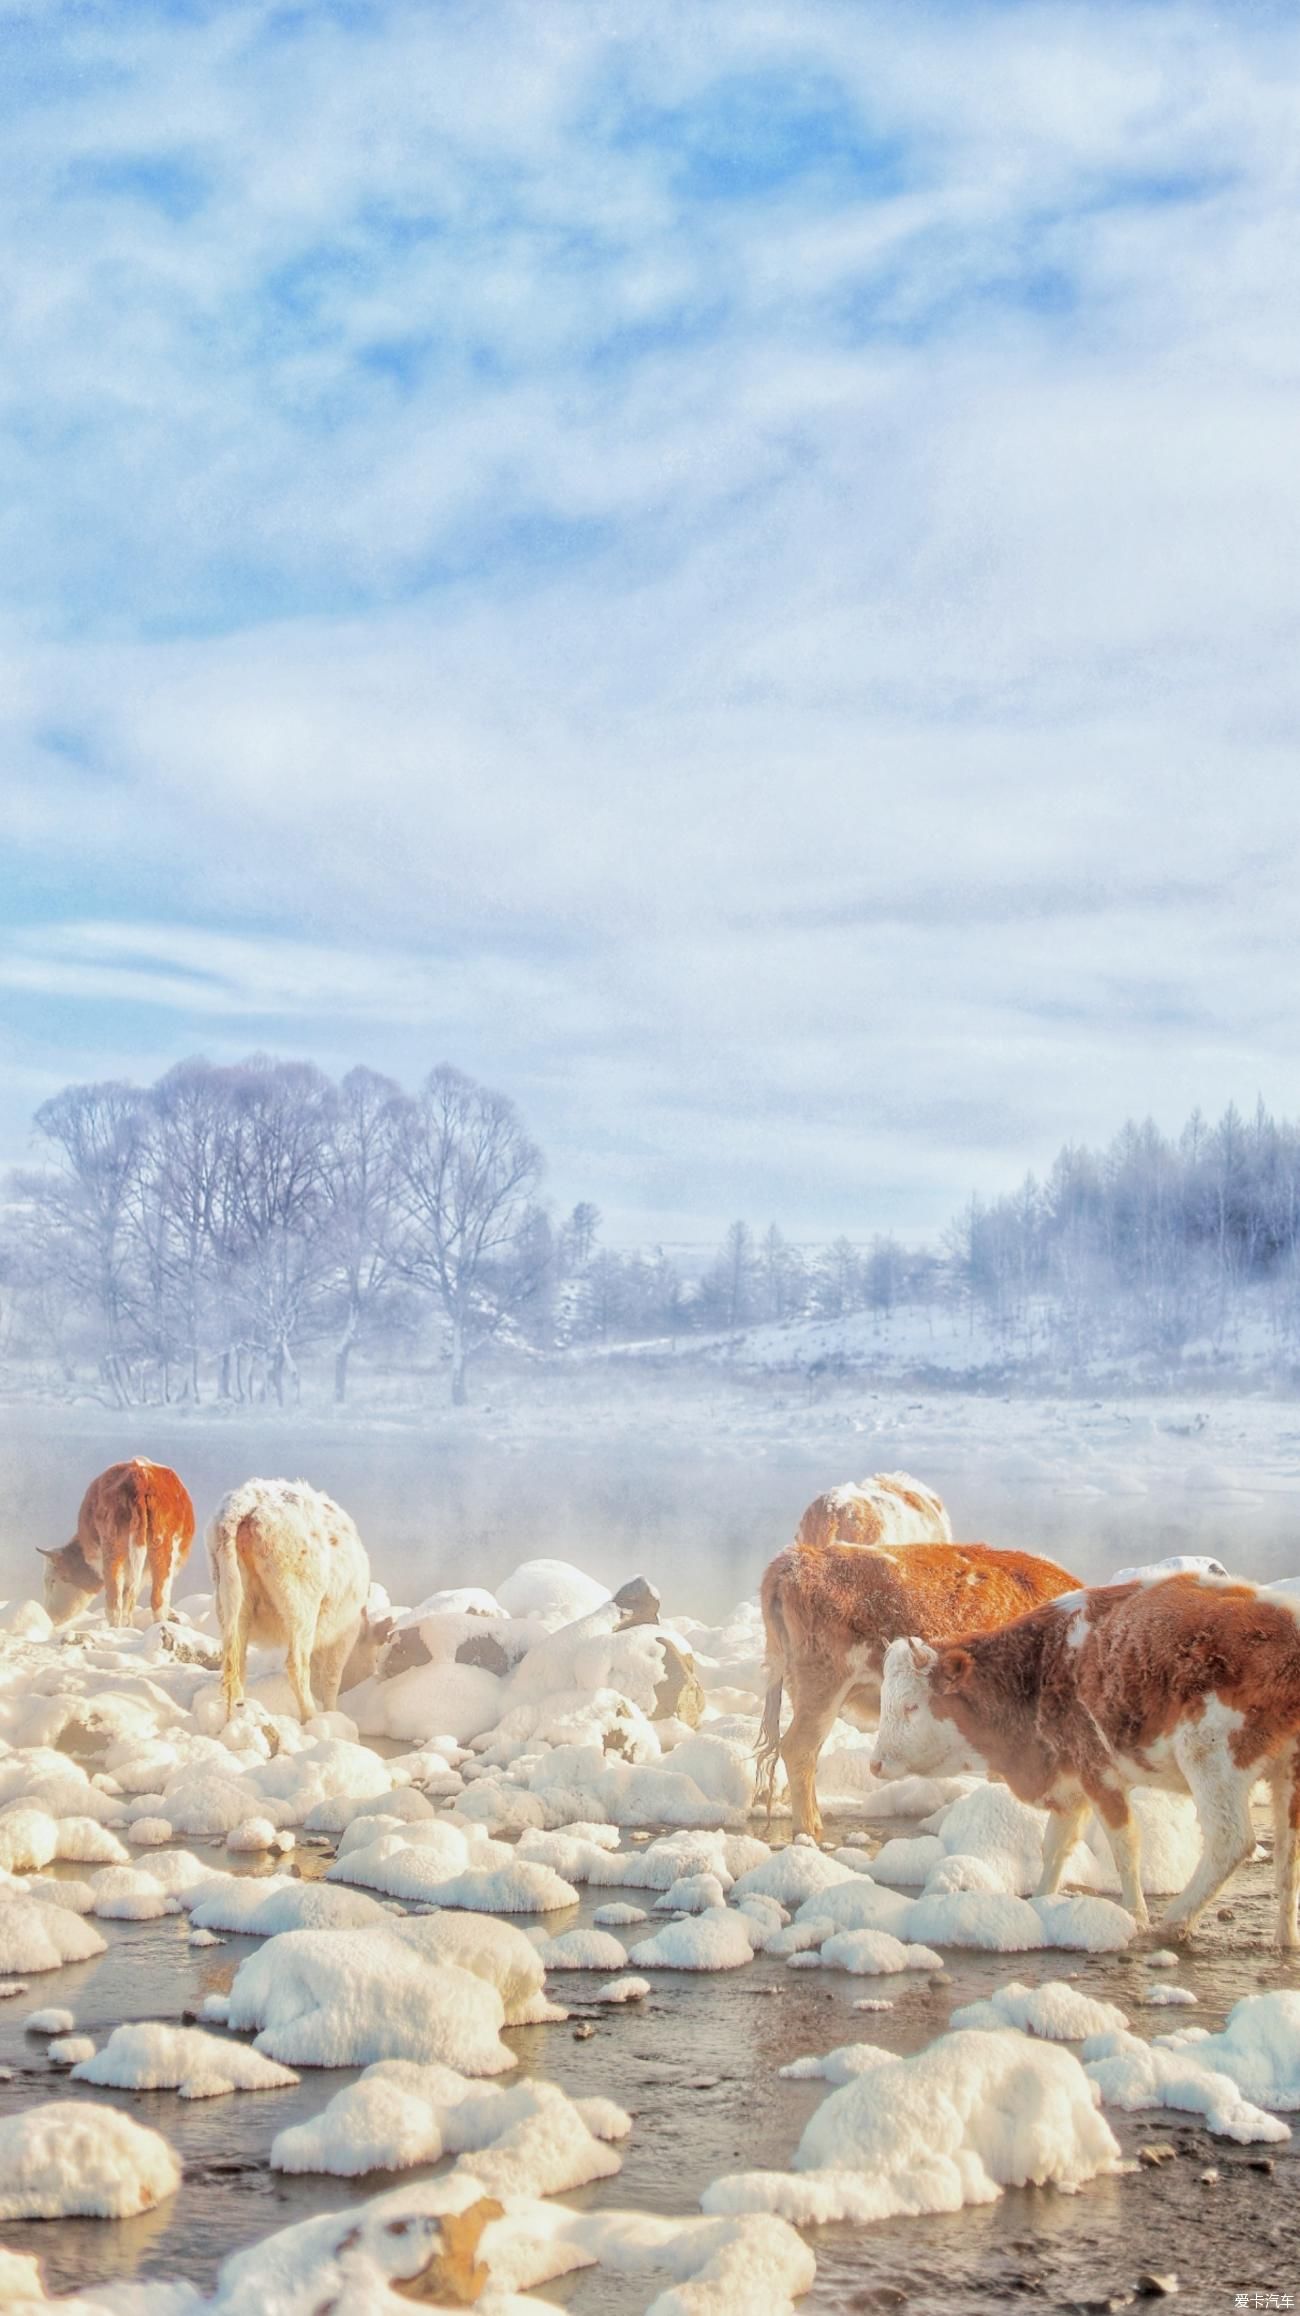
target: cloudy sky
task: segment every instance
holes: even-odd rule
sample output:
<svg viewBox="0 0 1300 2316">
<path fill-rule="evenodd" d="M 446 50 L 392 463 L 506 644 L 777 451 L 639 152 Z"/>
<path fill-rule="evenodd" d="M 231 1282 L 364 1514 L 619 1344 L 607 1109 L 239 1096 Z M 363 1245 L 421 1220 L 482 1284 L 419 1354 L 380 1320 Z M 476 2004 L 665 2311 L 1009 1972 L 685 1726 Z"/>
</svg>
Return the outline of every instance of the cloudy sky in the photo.
<svg viewBox="0 0 1300 2316">
<path fill-rule="evenodd" d="M 24 1158 L 34 1106 L 69 1077 L 150 1077 L 181 1056 L 267 1049 L 418 1076 L 444 1058 L 513 1093 L 548 1154 L 555 1203 L 595 1197 L 615 1238 L 708 1236 L 737 1212 L 799 1232 L 935 1231 L 973 1189 L 994 1190 L 1139 1111 L 1173 1127 L 1194 1104 L 1300 1108 L 1296 568 L 1300 523 L 1300 31 L 1290 8 L 781 0 L 175 0 L 0 0 L 0 241 L 6 358 L 0 378 L 0 1158 Z"/>
</svg>

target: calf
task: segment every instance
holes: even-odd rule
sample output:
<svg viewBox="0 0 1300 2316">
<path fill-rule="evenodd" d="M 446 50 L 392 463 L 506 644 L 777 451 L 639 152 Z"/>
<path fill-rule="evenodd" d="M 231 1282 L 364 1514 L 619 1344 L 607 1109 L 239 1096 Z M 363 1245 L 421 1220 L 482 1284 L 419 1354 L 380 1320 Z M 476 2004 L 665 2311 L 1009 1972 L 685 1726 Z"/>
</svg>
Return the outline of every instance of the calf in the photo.
<svg viewBox="0 0 1300 2316">
<path fill-rule="evenodd" d="M 884 1654 L 890 1642 L 916 1630 L 937 1641 L 1006 1623 L 1029 1607 L 1078 1588 L 1078 1580 L 1048 1560 L 978 1544 L 918 1543 L 891 1550 L 833 1543 L 820 1546 L 796 1543 L 771 1562 L 761 1586 L 769 1679 L 757 1756 L 760 1789 L 765 1781 L 769 1819 L 778 1753 L 787 1768 L 795 1829 L 822 1838 L 814 1781 L 819 1752 L 838 1713 L 857 1720 L 878 1708 Z M 793 1715 L 783 1740 L 780 1735 L 782 1689 L 789 1683 Z"/>
<path fill-rule="evenodd" d="M 1295 1948 L 1300 1858 L 1300 1628 L 1295 1605 L 1238 1580 L 1182 1574 L 1073 1593 L 999 1630 L 936 1649 L 932 1637 L 897 1640 L 886 1656 L 877 1762 L 883 1775 L 979 1766 L 1001 1777 L 1022 1800 L 1050 1810 L 1039 1894 L 1054 1892 L 1091 1805 L 1098 1812 L 1115 1860 L 1125 1907 L 1145 1926 L 1138 1835 L 1126 1794 L 1136 1784 L 1191 1791 L 1200 1821 L 1203 1851 L 1192 1877 L 1158 1926 L 1159 1937 L 1181 1939 L 1254 1844 L 1249 1805 L 1252 1787 L 1262 1776 L 1272 1786 L 1278 1943 Z"/>
<path fill-rule="evenodd" d="M 219 1506 L 206 1534 L 223 1645 L 223 1692 L 228 1717 L 242 1700 L 249 1640 L 285 1647 L 287 1676 L 302 1720 L 335 1705 L 345 1664 L 362 1631 L 370 1579 L 368 1558 L 352 1520 L 336 1503 L 304 1482 L 253 1479 L 232 1491 Z"/>
<path fill-rule="evenodd" d="M 151 1606 L 156 1617 L 168 1614 L 174 1576 L 190 1550 L 195 1528 L 194 1504 L 177 1474 L 169 1468 L 139 1457 L 109 1467 L 90 1483 L 79 1510 L 75 1538 L 65 1546 L 40 1550 L 47 1563 L 44 1582 L 45 1606 L 53 1621 L 61 1624 L 80 1612 L 101 1588 L 105 1591 L 108 1622 L 115 1626 L 128 1626 L 134 1617 L 139 1589 L 147 1568 L 149 1574 Z"/>
<path fill-rule="evenodd" d="M 822 1494 L 806 1507 L 794 1540 L 800 1545 L 819 1546 L 834 1543 L 868 1546 L 952 1541 L 951 1521 L 939 1496 L 905 1473 L 875 1474 L 858 1483 L 848 1483 Z"/>
</svg>

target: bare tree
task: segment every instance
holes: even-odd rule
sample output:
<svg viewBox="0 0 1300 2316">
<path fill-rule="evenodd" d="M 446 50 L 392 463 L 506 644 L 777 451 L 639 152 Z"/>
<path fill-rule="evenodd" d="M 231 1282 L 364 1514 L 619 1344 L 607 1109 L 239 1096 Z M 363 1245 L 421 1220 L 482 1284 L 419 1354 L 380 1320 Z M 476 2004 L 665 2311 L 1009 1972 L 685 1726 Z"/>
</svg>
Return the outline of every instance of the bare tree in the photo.
<svg viewBox="0 0 1300 2316">
<path fill-rule="evenodd" d="M 323 1074 L 309 1064 L 277 1062 L 259 1055 L 243 1066 L 235 1083 L 237 1212 L 240 1241 L 238 1284 L 254 1347 L 265 1362 L 271 1388 L 282 1405 L 287 1379 L 296 1396 L 299 1384 L 295 1344 L 326 1275 L 329 1260 L 324 1230 L 326 1154 L 330 1087 Z"/>
<path fill-rule="evenodd" d="M 451 1401 L 465 1404 L 467 1362 L 474 1348 L 490 1336 L 526 1288 L 529 1273 L 522 1242 L 532 1214 L 532 1193 L 543 1171 L 540 1153 L 526 1133 L 513 1103 L 445 1064 L 432 1071 L 417 1097 L 403 1104 L 397 1150 L 402 1216 L 399 1260 L 405 1275 L 437 1296 L 451 1333 Z"/>
<path fill-rule="evenodd" d="M 110 1082 L 66 1088 L 37 1111 L 36 1128 L 59 1153 L 58 1169 L 31 1186 L 47 1248 L 74 1289 L 97 1316 L 102 1332 L 101 1371 L 118 1401 L 125 1405 L 134 1394 L 128 1360 L 132 1289 L 130 1265 L 130 1204 L 141 1166 L 145 1135 L 145 1097 L 127 1084 Z"/>
<path fill-rule="evenodd" d="M 395 1242 L 399 1189 L 397 1161 L 403 1098 L 395 1081 L 359 1066 L 348 1073 L 329 1106 L 323 1173 L 327 1242 L 337 1274 L 343 1319 L 334 1350 L 334 1400 L 345 1402 L 350 1357 L 361 1336 L 389 1296 L 395 1272 Z"/>
</svg>

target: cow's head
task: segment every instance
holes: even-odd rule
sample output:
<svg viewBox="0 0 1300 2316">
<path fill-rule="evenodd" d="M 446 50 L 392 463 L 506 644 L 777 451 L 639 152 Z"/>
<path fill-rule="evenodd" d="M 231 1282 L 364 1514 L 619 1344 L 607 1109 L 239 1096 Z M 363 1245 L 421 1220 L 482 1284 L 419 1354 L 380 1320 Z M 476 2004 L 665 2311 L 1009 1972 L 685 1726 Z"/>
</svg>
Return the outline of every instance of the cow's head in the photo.
<svg viewBox="0 0 1300 2316">
<path fill-rule="evenodd" d="M 907 1774 L 946 1776 L 981 1765 L 953 1722 L 935 1710 L 937 1699 L 960 1694 L 972 1671 L 971 1654 L 960 1646 L 938 1649 L 915 1637 L 893 1641 L 884 1655 L 879 1722 L 874 1761 L 875 1774 L 888 1778 Z"/>
<path fill-rule="evenodd" d="M 74 1541 L 60 1548 L 37 1548 L 45 1562 L 43 1596 L 45 1609 L 55 1625 L 68 1622 L 84 1609 L 101 1588 L 102 1578 L 87 1562 L 78 1543 Z"/>
</svg>

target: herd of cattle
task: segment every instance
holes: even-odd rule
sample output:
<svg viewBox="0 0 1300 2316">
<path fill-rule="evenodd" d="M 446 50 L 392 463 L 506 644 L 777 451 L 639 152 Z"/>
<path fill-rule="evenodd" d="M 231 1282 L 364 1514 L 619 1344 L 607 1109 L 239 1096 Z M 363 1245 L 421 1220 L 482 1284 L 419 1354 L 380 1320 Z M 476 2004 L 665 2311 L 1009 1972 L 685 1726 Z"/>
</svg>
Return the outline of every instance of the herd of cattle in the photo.
<svg viewBox="0 0 1300 2316">
<path fill-rule="evenodd" d="M 1145 1925 L 1137 1831 L 1127 1793 L 1140 1784 L 1191 1793 L 1198 1813 L 1203 1852 L 1191 1880 L 1157 1927 L 1160 1937 L 1182 1938 L 1254 1844 L 1250 1796 L 1262 1779 L 1272 1798 L 1278 1944 L 1294 1949 L 1300 1874 L 1300 1600 L 1230 1577 L 1218 1562 L 1158 1563 L 1089 1589 L 1051 1560 L 955 1540 L 941 1499 L 906 1475 L 888 1474 L 827 1492 L 805 1511 L 794 1542 L 768 1566 L 761 1589 L 769 1679 L 757 1754 L 770 1812 L 778 1757 L 787 1770 L 795 1832 L 822 1838 L 814 1783 L 819 1752 L 837 1716 L 879 1720 L 874 1769 L 884 1777 L 981 1769 L 1048 1814 L 1039 1895 L 1054 1893 L 1091 1809 L 1108 1837 L 1126 1907 Z M 389 1629 L 367 1625 L 368 1561 L 354 1524 L 338 1506 L 303 1482 L 249 1480 L 224 1498 L 206 1532 L 223 1646 L 223 1686 L 228 1712 L 241 1702 L 249 1641 L 285 1647 L 287 1676 L 304 1720 L 372 1666 Z M 154 1615 L 166 1615 L 173 1581 L 193 1542 L 194 1506 L 174 1471 L 137 1458 L 101 1474 L 86 1492 L 73 1542 L 47 1554 L 46 1605 L 55 1622 L 67 1621 L 103 1588 L 110 1622 L 130 1623 L 147 1572 Z M 782 1734 L 783 1693 L 792 1711 Z"/>
<path fill-rule="evenodd" d="M 337 1504 L 304 1482 L 253 1479 L 230 1491 L 218 1506 L 205 1535 L 223 1647 L 223 1690 L 228 1715 L 242 1702 L 248 1645 L 253 1642 L 285 1648 L 285 1670 L 301 1719 L 335 1706 L 350 1657 L 354 1679 L 372 1668 L 380 1634 L 368 1628 L 369 1559 L 353 1522 Z M 190 1551 L 196 1526 L 192 1499 L 173 1469 L 136 1457 L 100 1473 L 85 1492 L 72 1542 L 46 1552 L 45 1607 L 55 1623 L 69 1621 L 103 1589 L 109 1623 L 129 1626 L 147 1573 L 154 1616 L 167 1616 L 174 1577 Z"/>
</svg>

